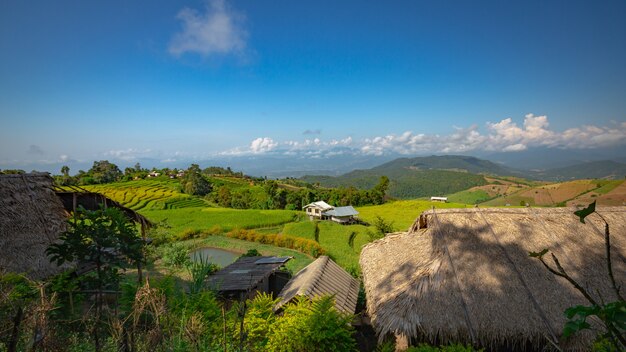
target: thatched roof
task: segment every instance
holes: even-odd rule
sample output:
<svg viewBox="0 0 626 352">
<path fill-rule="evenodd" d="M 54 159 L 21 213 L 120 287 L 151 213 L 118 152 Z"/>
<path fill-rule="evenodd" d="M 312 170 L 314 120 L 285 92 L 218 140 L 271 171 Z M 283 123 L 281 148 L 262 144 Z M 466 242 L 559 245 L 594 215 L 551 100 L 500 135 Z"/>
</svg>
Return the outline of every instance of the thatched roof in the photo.
<svg viewBox="0 0 626 352">
<path fill-rule="evenodd" d="M 100 194 L 87 191 L 81 188 L 61 189 L 55 185 L 48 173 L 31 173 L 27 174 L 18 174 L 0 175 L 0 272 L 5 271 L 25 273 L 32 279 L 42 279 L 58 273 L 69 266 L 64 264 L 61 268 L 50 262 L 45 253 L 46 248 L 59 238 L 60 234 L 65 231 L 69 214 L 80 206 L 89 210 L 99 209 L 101 205 L 120 208 L 130 220 L 140 223 L 143 231 L 152 225 L 147 218 L 128 208 Z"/>
<path fill-rule="evenodd" d="M 41 279 L 58 273 L 61 269 L 54 264 L 50 263 L 45 253 L 46 248 L 57 239 L 62 232 L 66 230 L 66 213 L 60 200 L 52 189 L 53 179 L 46 173 L 33 173 L 31 174 L 9 175 L 0 175 L 0 271 L 25 272 L 31 279 Z"/>
<path fill-rule="evenodd" d="M 593 338 L 589 333 L 576 335 L 566 340 L 560 336 L 565 321 L 564 310 L 576 304 L 589 304 L 568 282 L 549 273 L 538 260 L 527 256 L 530 251 L 536 252 L 547 248 L 558 257 L 565 270 L 577 280 L 590 288 L 594 297 L 600 294 L 605 302 L 617 300 L 610 286 L 606 268 L 603 225 L 596 214 L 591 214 L 583 225 L 573 213 L 574 208 L 482 209 L 431 210 L 423 213 L 407 233 L 392 234 L 363 248 L 360 259 L 367 300 L 367 310 L 379 335 L 396 334 L 443 343 L 453 341 L 511 348 L 522 347 L 529 344 L 536 346 L 557 343 L 564 350 L 588 350 Z M 611 231 L 613 271 L 617 282 L 626 288 L 626 207 L 598 208 L 599 213 L 609 222 Z"/>
<path fill-rule="evenodd" d="M 299 272 L 287 283 L 278 296 L 282 298 L 274 308 L 278 310 L 297 296 L 305 296 L 312 298 L 323 295 L 334 295 L 336 309 L 342 312 L 353 314 L 356 307 L 359 289 L 359 282 L 327 256 L 321 256 Z"/>
</svg>

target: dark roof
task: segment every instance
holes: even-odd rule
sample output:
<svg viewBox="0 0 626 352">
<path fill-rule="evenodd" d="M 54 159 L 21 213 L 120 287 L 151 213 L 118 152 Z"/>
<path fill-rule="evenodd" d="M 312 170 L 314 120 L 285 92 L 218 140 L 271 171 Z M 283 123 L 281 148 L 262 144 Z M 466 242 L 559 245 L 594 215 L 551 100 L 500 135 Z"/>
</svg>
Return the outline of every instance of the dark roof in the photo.
<svg viewBox="0 0 626 352">
<path fill-rule="evenodd" d="M 324 212 L 324 215 L 337 216 L 337 217 L 358 215 L 359 213 L 351 206 L 345 206 L 341 207 L 336 207 L 333 209 Z"/>
<path fill-rule="evenodd" d="M 282 260 L 273 261 L 268 259 L 277 257 L 257 256 L 258 257 L 243 257 L 209 277 L 208 285 L 219 292 L 236 291 L 249 291 L 255 288 L 261 282 L 270 275 L 284 265 L 284 263 L 291 257 L 278 257 Z M 264 261 L 271 261 L 271 263 L 264 263 Z M 256 262 L 261 261 L 261 263 Z"/>
<path fill-rule="evenodd" d="M 335 309 L 343 312 L 353 314 L 356 307 L 359 289 L 359 282 L 327 256 L 322 256 L 300 271 L 291 279 L 279 294 L 280 300 L 274 309 L 279 309 L 287 303 L 297 296 L 302 295 L 312 298 L 324 295 L 335 295 Z"/>
</svg>

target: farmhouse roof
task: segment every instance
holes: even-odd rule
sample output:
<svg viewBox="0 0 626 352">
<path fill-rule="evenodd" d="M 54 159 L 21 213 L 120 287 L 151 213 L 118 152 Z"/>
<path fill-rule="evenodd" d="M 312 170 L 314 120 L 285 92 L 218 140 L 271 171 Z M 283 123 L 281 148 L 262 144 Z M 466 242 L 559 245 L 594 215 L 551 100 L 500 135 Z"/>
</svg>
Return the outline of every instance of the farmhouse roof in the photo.
<svg viewBox="0 0 626 352">
<path fill-rule="evenodd" d="M 58 239 L 60 234 L 66 230 L 66 223 L 67 215 L 61 202 L 52 188 L 53 180 L 46 172 L 14 175 L 0 175 L 0 271 L 18 272 L 24 273 L 32 279 L 40 279 L 59 273 L 62 269 L 49 261 L 45 253 L 48 246 Z"/>
<path fill-rule="evenodd" d="M 330 205 L 323 201 L 318 201 L 309 204 L 303 207 L 303 209 L 305 209 L 309 207 L 314 207 L 322 209 L 323 211 L 328 210 L 333 208 L 334 207 Z"/>
<path fill-rule="evenodd" d="M 220 292 L 239 291 L 243 291 L 247 292 L 253 289 L 265 279 L 284 265 L 291 257 L 279 257 L 257 256 L 255 257 L 243 257 L 231 264 L 225 267 L 209 277 L 208 283 L 211 288 Z"/>
<path fill-rule="evenodd" d="M 549 345 L 551 341 L 565 350 L 588 350 L 594 338 L 590 333 L 579 333 L 565 340 L 560 334 L 566 321 L 563 311 L 568 307 L 588 303 L 568 282 L 552 274 L 536 259 L 527 254 L 547 248 L 558 257 L 564 269 L 577 280 L 592 288 L 594 296 L 601 295 L 606 303 L 616 299 L 607 275 L 603 224 L 597 214 L 591 214 L 582 224 L 572 208 L 483 209 L 462 209 L 433 210 L 422 213 L 409 232 L 389 235 L 364 247 L 360 259 L 367 300 L 367 310 L 380 338 L 390 333 L 445 343 L 451 341 L 474 343 L 484 346 L 512 346 L 523 349 L 525 345 Z M 614 277 L 623 288 L 626 277 L 626 207 L 608 207 L 596 209 L 610 224 Z"/>
<path fill-rule="evenodd" d="M 336 207 L 332 209 L 325 211 L 324 214 L 327 215 L 339 217 L 348 216 L 354 216 L 359 214 L 358 211 L 351 206 L 345 206 L 341 207 Z"/>
<path fill-rule="evenodd" d="M 323 295 L 334 295 L 336 309 L 342 312 L 353 314 L 356 308 L 357 300 L 359 289 L 359 282 L 327 256 L 321 256 L 306 267 L 299 271 L 287 284 L 278 295 L 281 299 L 274 308 L 278 310 L 297 296 L 305 296 L 312 298 Z"/>
</svg>

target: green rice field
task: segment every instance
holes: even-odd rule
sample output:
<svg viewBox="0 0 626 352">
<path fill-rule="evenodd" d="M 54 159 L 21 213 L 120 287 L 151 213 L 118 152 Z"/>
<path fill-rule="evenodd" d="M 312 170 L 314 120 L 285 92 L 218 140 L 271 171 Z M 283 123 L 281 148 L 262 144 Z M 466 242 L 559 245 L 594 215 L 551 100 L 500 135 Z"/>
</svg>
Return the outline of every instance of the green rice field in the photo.
<svg viewBox="0 0 626 352">
<path fill-rule="evenodd" d="M 378 215 L 387 221 L 392 221 L 396 231 L 406 231 L 410 227 L 423 211 L 429 210 L 433 207 L 442 209 L 447 208 L 464 208 L 469 206 L 467 204 L 455 203 L 449 203 L 431 202 L 427 200 L 416 199 L 414 200 L 401 200 L 386 203 L 382 205 L 357 207 L 356 210 L 359 211 L 359 218 L 369 223 L 372 224 Z"/>
<path fill-rule="evenodd" d="M 287 210 L 267 210 L 249 209 L 213 208 L 190 207 L 186 208 L 162 210 L 144 210 L 140 212 L 152 221 L 157 222 L 166 220 L 173 233 L 179 233 L 188 229 L 195 230 L 207 230 L 219 226 L 224 232 L 235 228 L 250 229 L 264 227 L 269 227 L 281 225 L 298 219 L 298 212 Z"/>
<path fill-rule="evenodd" d="M 319 225 L 319 244 L 323 247 L 327 254 L 341 266 L 349 271 L 358 272 L 359 268 L 358 263 L 360 251 L 362 246 L 369 242 L 369 237 L 367 233 L 368 228 L 361 225 L 342 225 L 328 221 L 322 221 L 318 223 Z M 315 240 L 315 222 L 304 220 L 305 221 L 290 223 L 286 224 L 283 229 L 283 234 Z M 356 232 L 353 248 L 348 245 L 349 237 L 352 232 Z"/>
</svg>

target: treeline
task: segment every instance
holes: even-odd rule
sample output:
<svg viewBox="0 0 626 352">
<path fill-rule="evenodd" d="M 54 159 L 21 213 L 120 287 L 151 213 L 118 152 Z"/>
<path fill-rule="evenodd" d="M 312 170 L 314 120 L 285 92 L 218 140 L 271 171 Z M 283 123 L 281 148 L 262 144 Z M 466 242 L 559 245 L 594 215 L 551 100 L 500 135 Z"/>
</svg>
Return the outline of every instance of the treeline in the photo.
<svg viewBox="0 0 626 352">
<path fill-rule="evenodd" d="M 275 180 L 263 180 L 261 188 L 256 190 L 252 187 L 244 188 L 234 188 L 223 185 L 207 195 L 208 199 L 213 201 L 221 206 L 242 209 L 280 209 L 297 210 L 314 201 L 323 200 L 334 206 L 347 205 L 357 206 L 384 203 L 390 179 L 383 175 L 376 186 L 367 190 L 360 190 L 354 187 L 320 188 L 308 184 L 304 187 L 289 187 Z"/>
<path fill-rule="evenodd" d="M 128 167 L 122 172 L 117 165 L 106 160 L 94 162 L 93 166 L 87 171 L 80 170 L 76 175 L 71 177 L 69 167 L 65 166 L 61 167 L 61 175 L 54 176 L 59 185 L 88 185 L 127 181 L 150 178 L 161 178 L 176 179 L 180 185 L 180 191 L 187 194 L 202 197 L 223 207 L 242 209 L 282 209 L 297 210 L 314 201 L 323 200 L 334 206 L 349 205 L 357 206 L 384 203 L 389 185 L 389 180 L 386 176 L 378 177 L 378 183 L 367 189 L 359 189 L 353 186 L 332 188 L 325 188 L 292 178 L 288 178 L 281 180 L 268 180 L 264 178 L 256 178 L 245 175 L 241 172 L 235 172 L 229 167 L 225 168 L 213 166 L 203 169 L 197 164 L 192 164 L 186 169 L 145 169 L 138 163 L 132 168 Z M 224 182 L 220 176 L 231 177 L 237 182 Z"/>
<path fill-rule="evenodd" d="M 142 179 L 153 177 L 184 178 L 186 171 L 191 169 L 195 172 L 207 175 L 218 175 L 240 177 L 247 177 L 241 172 L 235 172 L 229 167 L 225 168 L 213 166 L 200 170 L 198 165 L 192 164 L 189 169 L 165 168 L 160 169 L 156 168 L 147 169 L 142 167 L 140 163 L 136 163 L 133 167 L 126 167 L 123 172 L 117 165 L 107 160 L 94 161 L 93 165 L 88 171 L 80 170 L 74 176 L 70 175 L 70 169 L 67 165 L 61 168 L 61 174 L 54 176 L 57 182 L 62 185 L 86 185 L 101 184 Z M 24 170 L 5 170 L 1 173 L 24 173 Z"/>
</svg>

